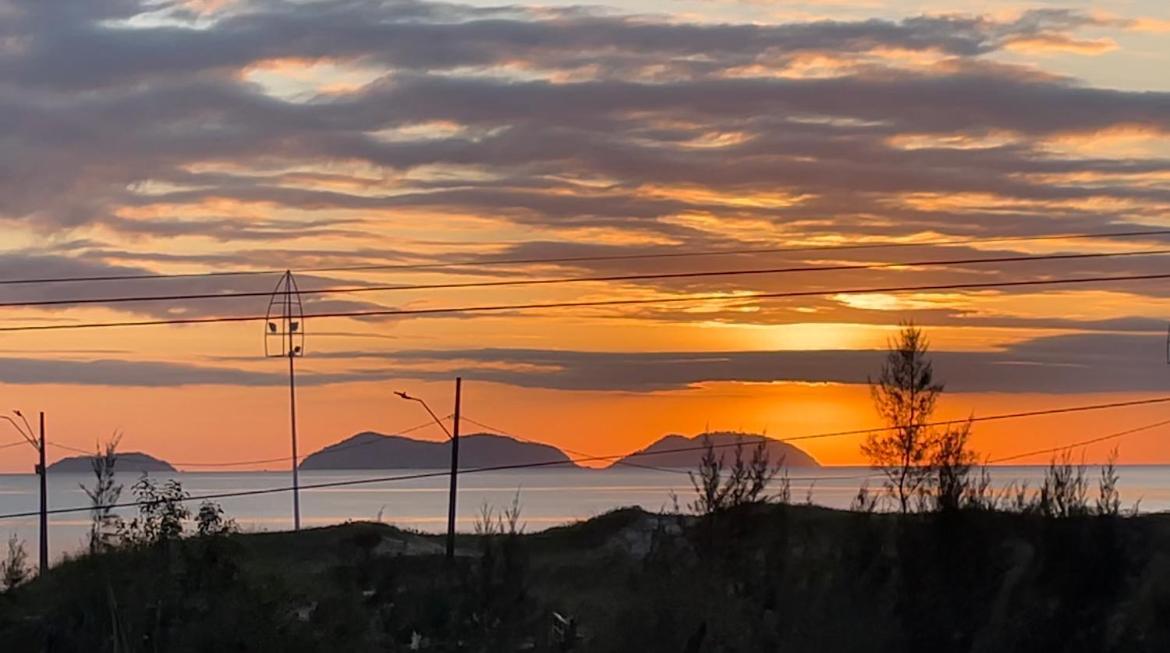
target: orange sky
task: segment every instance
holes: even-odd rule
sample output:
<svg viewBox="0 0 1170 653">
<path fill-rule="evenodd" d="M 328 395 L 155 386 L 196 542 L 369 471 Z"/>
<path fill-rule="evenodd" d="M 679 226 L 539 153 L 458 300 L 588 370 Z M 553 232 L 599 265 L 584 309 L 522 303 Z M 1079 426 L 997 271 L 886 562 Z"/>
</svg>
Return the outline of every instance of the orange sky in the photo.
<svg viewBox="0 0 1170 653">
<path fill-rule="evenodd" d="M 0 303 L 155 295 L 268 293 L 277 276 L 197 276 L 228 271 L 297 269 L 301 289 L 877 265 L 878 269 L 639 279 L 554 285 L 306 294 L 306 313 L 507 304 L 701 298 L 677 303 L 380 319 L 309 319 L 301 392 L 301 448 L 305 453 L 363 430 L 392 432 L 424 421 L 418 406 L 392 399 L 394 388 L 424 396 L 445 414 L 454 375 L 466 377 L 468 416 L 525 436 L 593 454 L 626 454 L 668 433 L 743 429 L 782 437 L 876 425 L 865 384 L 900 321 L 924 326 L 949 391 L 939 411 L 945 418 L 1159 396 L 1169 385 L 1164 332 L 1170 301 L 1165 280 L 1097 282 L 1083 285 L 857 292 L 847 290 L 1162 274 L 1170 235 L 1057 237 L 1170 228 L 1170 90 L 1167 4 L 1142 0 L 1106 11 L 1013 0 L 978 12 L 967 2 L 730 2 L 640 0 L 620 9 L 578 9 L 553 0 L 528 5 L 261 3 L 238 0 L 136 5 L 95 1 L 83 11 L 61 12 L 49 3 L 0 8 L 0 143 L 0 280 L 187 273 L 174 279 L 0 285 Z M 50 413 L 50 441 L 82 449 L 118 430 L 125 446 L 184 463 L 271 458 L 288 454 L 283 362 L 264 359 L 260 323 L 0 333 L 0 406 Z M 991 458 L 1088 438 L 1156 421 L 1164 409 L 1153 407 L 978 425 L 974 445 Z M 260 297 L 81 306 L 1 307 L 4 326 L 256 315 L 268 304 Z M 1166 434 L 1154 429 L 1119 441 L 1122 463 L 1170 462 Z M 1123 251 L 1126 257 L 914 266 L 916 261 Z M 806 449 L 824 464 L 860 464 L 857 437 L 807 442 Z M 29 469 L 31 451 L 0 448 L 0 472 Z M 309 268 L 450 264 L 462 267 L 309 272 Z M 779 248 L 799 251 L 691 257 L 677 254 Z M 806 296 L 765 301 L 750 294 L 797 292 Z M 1099 461 L 1111 445 L 1084 452 Z"/>
<path fill-rule="evenodd" d="M 698 433 L 704 429 L 766 432 L 776 438 L 872 427 L 877 423 L 869 405 L 867 389 L 856 386 L 788 384 L 717 384 L 693 390 L 647 394 L 523 390 L 491 383 L 466 383 L 464 397 L 464 415 L 527 439 L 551 442 L 584 454 L 607 456 L 632 452 L 668 432 Z M 190 463 L 261 460 L 288 456 L 287 391 L 283 388 L 250 389 L 198 387 L 144 391 L 61 386 L 30 389 L 4 385 L 4 394 L 19 405 L 45 407 L 50 442 L 88 449 L 117 430 L 123 433 L 123 450 L 145 450 L 169 460 Z M 404 387 L 428 400 L 441 416 L 450 413 L 452 383 L 389 382 L 302 389 L 299 398 L 301 449 L 310 452 L 355 432 L 367 429 L 390 433 L 427 422 L 421 408 L 391 396 L 391 388 Z M 984 457 L 1009 456 L 1142 426 L 1165 418 L 1165 407 L 1147 407 L 977 424 L 972 446 Z M 1062 397 L 1031 394 L 962 394 L 947 397 L 938 411 L 940 419 L 1059 408 L 1080 403 L 1104 403 L 1120 400 L 1115 394 Z M 1103 461 L 1116 444 L 1128 464 L 1164 463 L 1169 426 L 1082 449 L 1087 462 Z M 798 443 L 824 465 L 865 465 L 859 451 L 860 435 Z M 5 450 L 3 471 L 21 471 L 35 461 L 35 452 L 21 448 Z M 414 432 L 413 437 L 439 439 L 437 427 Z M 1045 464 L 1049 456 L 1033 456 L 1012 464 Z M 283 469 L 285 462 L 231 468 Z M 484 430 L 464 423 L 465 434 Z M 57 449 L 51 459 L 70 453 Z"/>
</svg>

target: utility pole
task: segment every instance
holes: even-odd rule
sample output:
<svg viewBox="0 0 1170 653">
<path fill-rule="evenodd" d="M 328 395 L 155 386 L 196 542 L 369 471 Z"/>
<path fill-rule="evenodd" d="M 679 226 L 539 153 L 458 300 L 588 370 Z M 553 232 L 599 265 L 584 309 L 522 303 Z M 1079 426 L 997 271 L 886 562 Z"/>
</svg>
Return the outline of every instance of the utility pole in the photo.
<svg viewBox="0 0 1170 653">
<path fill-rule="evenodd" d="M 42 576 L 47 573 L 49 565 L 48 540 L 48 515 L 45 416 L 43 410 L 39 416 L 39 438 L 21 411 L 15 409 L 13 413 L 20 421 L 8 415 L 0 415 L 0 419 L 8 422 L 22 437 L 26 441 L 38 451 L 38 462 L 34 468 L 39 478 L 40 500 L 40 532 L 39 555 L 39 571 Z"/>
<path fill-rule="evenodd" d="M 46 461 L 45 414 L 42 410 L 39 414 L 39 462 L 37 469 L 39 474 L 40 492 L 40 545 L 39 549 L 40 561 L 40 573 L 42 577 L 47 573 L 49 561 L 48 536 L 47 468 Z"/>
<path fill-rule="evenodd" d="M 454 561 L 455 548 L 456 511 L 457 495 L 458 461 L 460 434 L 461 392 L 461 377 L 456 377 L 453 425 L 451 439 L 451 468 L 449 497 L 447 543 L 446 554 L 449 562 Z"/>
<path fill-rule="evenodd" d="M 294 349 L 290 346 L 289 356 L 288 354 L 289 368 L 290 412 L 290 424 L 292 459 L 293 497 L 294 515 L 294 530 L 300 531 L 299 478 L 299 467 L 296 408 L 295 373 L 295 358 Z M 292 336 L 290 331 L 290 344 Z"/>
<path fill-rule="evenodd" d="M 458 459 L 461 405 L 461 391 L 462 381 L 461 377 L 456 377 L 454 410 L 453 415 L 453 429 L 449 430 L 424 400 L 402 391 L 395 391 L 394 394 L 405 400 L 417 402 L 422 405 L 432 419 L 443 431 L 451 441 L 451 464 L 446 551 L 446 556 L 449 563 L 454 560 L 457 493 Z"/>
<path fill-rule="evenodd" d="M 300 531 L 299 474 L 299 463 L 297 429 L 295 371 L 295 359 L 304 354 L 304 314 L 298 286 L 291 272 L 286 269 L 271 296 L 266 316 L 265 353 L 267 357 L 280 358 L 287 357 L 289 374 L 289 400 L 291 449 L 292 453 L 293 511 L 294 530 Z"/>
</svg>

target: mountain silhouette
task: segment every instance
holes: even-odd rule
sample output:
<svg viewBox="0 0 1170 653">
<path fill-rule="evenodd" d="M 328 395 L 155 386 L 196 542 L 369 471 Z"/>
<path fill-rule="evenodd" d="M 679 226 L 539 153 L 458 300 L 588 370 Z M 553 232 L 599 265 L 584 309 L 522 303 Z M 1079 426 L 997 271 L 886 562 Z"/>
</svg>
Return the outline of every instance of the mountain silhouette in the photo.
<svg viewBox="0 0 1170 653">
<path fill-rule="evenodd" d="M 135 474 L 150 473 L 172 473 L 177 471 L 172 465 L 165 461 L 141 452 L 119 452 L 114 469 L 116 473 L 131 473 Z M 69 473 L 81 473 L 88 474 L 92 473 L 92 462 L 93 456 L 73 456 L 60 459 L 48 466 L 48 472 Z"/>
<path fill-rule="evenodd" d="M 712 432 L 691 437 L 675 434 L 667 435 L 641 450 L 619 460 L 614 466 L 627 462 L 645 465 L 680 468 L 697 468 L 704 453 L 705 443 L 708 439 L 715 448 L 716 456 L 722 455 L 726 464 L 734 459 L 736 443 L 743 442 L 744 458 L 750 458 L 753 449 L 760 440 L 767 442 L 767 450 L 773 463 L 783 461 L 788 468 L 819 468 L 820 464 L 810 455 L 793 445 L 758 434 L 731 432 Z"/>
<path fill-rule="evenodd" d="M 449 441 L 428 441 L 364 431 L 313 453 L 301 461 L 300 468 L 304 470 L 407 469 L 449 469 L 451 456 Z M 477 433 L 460 437 L 460 469 L 492 466 L 564 463 L 562 467 L 577 467 L 566 454 L 551 445 L 523 442 L 506 436 L 484 433 Z"/>
</svg>

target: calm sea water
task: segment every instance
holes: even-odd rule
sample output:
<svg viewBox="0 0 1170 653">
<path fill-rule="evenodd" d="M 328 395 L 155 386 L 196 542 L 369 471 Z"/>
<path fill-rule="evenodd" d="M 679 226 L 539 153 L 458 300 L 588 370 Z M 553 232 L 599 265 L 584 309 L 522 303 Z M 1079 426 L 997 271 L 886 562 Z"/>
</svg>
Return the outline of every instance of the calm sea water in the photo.
<svg viewBox="0 0 1170 653">
<path fill-rule="evenodd" d="M 483 503 L 502 509 L 519 493 L 525 527 L 530 531 L 589 518 L 620 506 L 639 506 L 653 511 L 671 507 L 673 492 L 685 506 L 693 493 L 686 474 L 627 468 L 603 470 L 563 470 L 551 469 L 465 474 L 459 477 L 458 528 L 470 531 Z M 352 520 L 382 520 L 388 523 L 438 533 L 446 528 L 448 478 L 442 477 L 301 490 L 302 523 L 306 526 L 321 526 Z M 815 470 L 791 470 L 792 500 L 845 509 L 872 470 L 858 467 L 834 467 Z M 280 493 L 218 499 L 227 514 L 247 531 L 291 529 L 291 493 Z M 245 473 L 183 473 L 153 476 L 159 479 L 176 478 L 192 496 L 286 487 L 291 481 L 288 473 L 249 472 Z M 1122 499 L 1128 504 L 1139 501 L 1142 512 L 1170 510 L 1170 466 L 1120 466 Z M 0 475 L 0 515 L 38 510 L 38 488 L 36 475 Z M 90 520 L 86 511 L 50 516 L 50 544 L 53 558 L 81 548 Z M 79 485 L 93 483 L 91 475 L 50 474 L 49 508 L 87 507 L 89 501 Z M 301 485 L 415 474 L 418 470 L 362 472 L 302 472 Z M 0 518 L 0 538 L 6 539 L 13 533 L 25 541 L 31 555 L 35 557 L 38 528 L 37 517 Z M 995 486 L 1027 481 L 1033 489 L 1041 483 L 1044 467 L 994 467 L 992 476 Z M 124 484 L 123 500 L 133 499 L 129 486 L 137 479 L 128 475 L 118 480 Z M 1088 469 L 1094 490 L 1098 469 Z M 870 487 L 880 487 L 881 478 L 870 477 Z"/>
</svg>

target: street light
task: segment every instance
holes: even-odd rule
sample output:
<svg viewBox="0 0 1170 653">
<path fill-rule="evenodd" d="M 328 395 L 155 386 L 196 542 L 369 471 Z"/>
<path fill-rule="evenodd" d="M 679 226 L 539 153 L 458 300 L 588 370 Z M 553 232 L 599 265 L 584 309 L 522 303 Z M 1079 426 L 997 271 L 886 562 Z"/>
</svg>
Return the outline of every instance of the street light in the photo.
<svg viewBox="0 0 1170 653">
<path fill-rule="evenodd" d="M 39 461 L 35 469 L 39 477 L 40 493 L 40 524 L 39 569 L 42 577 L 48 572 L 48 537 L 47 496 L 45 440 L 45 423 L 43 411 L 39 415 L 39 440 L 31 425 L 20 410 L 12 410 L 13 414 L 20 419 L 20 423 L 8 415 L 0 415 L 0 419 L 6 420 L 21 437 L 38 451 Z"/>
<path fill-rule="evenodd" d="M 443 422 L 423 399 L 410 395 L 403 391 L 394 391 L 394 394 L 405 400 L 416 402 L 422 405 L 437 425 L 442 429 L 450 440 L 452 435 Z"/>
<path fill-rule="evenodd" d="M 451 465 L 448 516 L 448 523 L 446 555 L 449 562 L 454 560 L 456 508 L 460 420 L 461 398 L 461 377 L 456 377 L 455 398 L 452 430 L 448 430 L 443 423 L 425 401 L 402 391 L 394 391 L 396 395 L 404 400 L 417 402 L 422 405 L 434 421 L 447 435 L 451 443 Z"/>
</svg>

